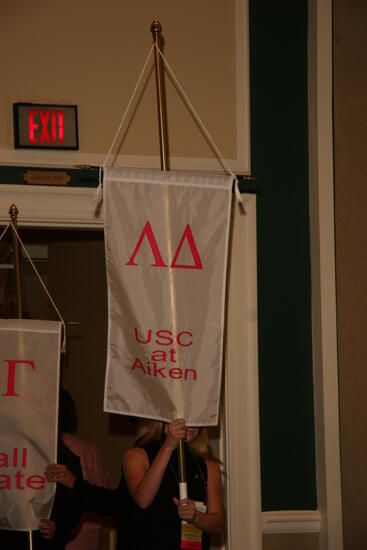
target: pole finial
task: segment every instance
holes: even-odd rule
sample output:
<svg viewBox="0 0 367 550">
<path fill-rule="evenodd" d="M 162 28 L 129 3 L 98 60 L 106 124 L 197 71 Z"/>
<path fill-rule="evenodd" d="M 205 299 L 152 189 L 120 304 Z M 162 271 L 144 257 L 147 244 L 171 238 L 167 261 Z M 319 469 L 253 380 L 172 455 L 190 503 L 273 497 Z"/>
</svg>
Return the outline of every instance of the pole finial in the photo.
<svg viewBox="0 0 367 550">
<path fill-rule="evenodd" d="M 10 207 L 9 210 L 9 215 L 10 215 L 13 222 L 14 223 L 16 223 L 18 213 L 18 209 L 16 205 L 16 204 L 13 203 Z"/>
<path fill-rule="evenodd" d="M 154 36 L 156 36 L 159 35 L 157 34 L 162 32 L 162 28 L 160 23 L 158 19 L 155 17 L 151 25 L 151 31 L 153 35 Z"/>
</svg>

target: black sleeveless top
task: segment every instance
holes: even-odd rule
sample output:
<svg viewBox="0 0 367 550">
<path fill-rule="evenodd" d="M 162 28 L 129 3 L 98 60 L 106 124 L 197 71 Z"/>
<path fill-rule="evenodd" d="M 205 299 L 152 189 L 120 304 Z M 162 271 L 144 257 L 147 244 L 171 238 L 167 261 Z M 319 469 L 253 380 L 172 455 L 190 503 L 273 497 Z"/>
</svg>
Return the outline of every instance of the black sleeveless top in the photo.
<svg viewBox="0 0 367 550">
<path fill-rule="evenodd" d="M 177 449 L 172 454 L 161 483 L 158 494 L 150 506 L 144 510 L 138 507 L 135 502 L 131 505 L 134 524 L 134 535 L 135 543 L 134 550 L 180 550 L 181 540 L 181 521 L 178 515 L 177 507 L 173 501 L 173 497 L 179 497 Z M 207 470 L 205 461 L 192 453 L 185 444 L 185 455 L 187 486 L 188 498 L 207 504 Z M 155 441 L 143 447 L 147 454 L 151 464 L 160 448 L 162 441 Z M 202 550 L 209 550 L 210 546 L 208 533 L 202 533 Z"/>
</svg>

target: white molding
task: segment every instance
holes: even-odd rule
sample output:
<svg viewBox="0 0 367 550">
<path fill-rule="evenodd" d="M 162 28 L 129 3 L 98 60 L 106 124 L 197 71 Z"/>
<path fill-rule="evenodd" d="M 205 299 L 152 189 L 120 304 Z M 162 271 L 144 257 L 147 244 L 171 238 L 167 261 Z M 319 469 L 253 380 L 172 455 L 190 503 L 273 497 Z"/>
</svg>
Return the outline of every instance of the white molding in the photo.
<svg viewBox="0 0 367 550">
<path fill-rule="evenodd" d="M 245 213 L 236 202 L 233 209 L 234 222 L 233 226 L 231 256 L 228 287 L 228 302 L 225 383 L 226 394 L 225 403 L 226 412 L 225 419 L 226 447 L 227 494 L 228 550 L 236 550 L 240 548 L 248 548 L 252 550 L 260 550 L 262 546 L 261 490 L 260 485 L 259 414 L 258 389 L 257 317 L 257 270 L 256 237 L 256 197 L 249 195 L 242 195 L 246 198 L 244 206 Z"/>
<path fill-rule="evenodd" d="M 249 75 L 249 43 L 248 20 L 248 0 L 235 0 L 235 54 L 236 60 L 235 64 L 236 112 L 236 159 L 223 159 L 235 174 L 250 174 L 250 98 Z M 51 166 L 70 167 L 81 165 L 98 166 L 102 165 L 106 158 L 107 150 L 104 154 L 85 153 L 63 150 L 58 151 L 52 150 L 0 149 L 0 164 L 11 165 L 51 167 Z M 208 144 L 208 158 L 170 157 L 170 167 L 174 170 L 195 170 L 224 172 L 220 162 L 211 156 L 211 150 Z M 160 156 L 124 155 L 118 155 L 115 159 L 114 166 L 141 168 L 160 168 Z M 113 135 L 111 128 L 111 142 Z"/>
<path fill-rule="evenodd" d="M 318 506 L 323 518 L 320 533 L 320 550 L 343 550 L 341 479 L 339 421 L 337 344 L 335 262 L 334 205 L 332 82 L 332 0 L 310 0 L 309 5 L 309 147 L 310 169 L 310 226 L 311 250 L 312 310 L 314 384 L 315 407 L 316 459 Z"/>
<path fill-rule="evenodd" d="M 14 202 L 18 209 L 18 226 L 76 228 L 103 228 L 102 212 L 96 212 L 92 201 L 95 194 L 95 189 L 72 187 L 72 188 L 23 185 L 0 185 L 0 224 L 5 225 L 10 222 L 9 209 Z"/>
<path fill-rule="evenodd" d="M 99 154 L 92 154 L 80 153 L 73 151 L 49 151 L 45 150 L 40 153 L 39 150 L 10 150 L 0 149 L 0 165 L 23 166 L 57 167 L 62 168 L 73 168 L 83 166 L 99 166 L 104 163 L 106 156 Z M 174 157 L 170 157 L 170 168 L 173 170 L 187 170 L 191 171 L 196 170 L 224 173 L 218 160 L 208 158 Z M 114 166 L 119 167 L 155 169 L 160 169 L 160 158 L 156 156 L 122 155 L 115 156 Z M 244 169 L 241 159 L 223 159 L 226 163 L 236 175 L 249 173 L 249 170 Z"/>
<path fill-rule="evenodd" d="M 279 511 L 263 512 L 262 515 L 263 528 L 262 530 L 263 534 L 295 533 L 319 533 L 321 524 L 321 515 L 319 511 L 294 511 Z"/>
</svg>

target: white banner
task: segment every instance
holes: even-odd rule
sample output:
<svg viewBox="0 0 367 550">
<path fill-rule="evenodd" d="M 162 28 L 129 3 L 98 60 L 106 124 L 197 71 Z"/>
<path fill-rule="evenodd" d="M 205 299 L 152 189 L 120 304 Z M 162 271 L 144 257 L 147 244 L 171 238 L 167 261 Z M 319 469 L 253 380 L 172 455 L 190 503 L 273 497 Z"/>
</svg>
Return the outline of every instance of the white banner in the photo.
<svg viewBox="0 0 367 550">
<path fill-rule="evenodd" d="M 170 421 L 178 415 L 184 417 L 188 425 L 208 426 L 217 424 L 219 407 L 222 364 L 226 273 L 233 176 L 224 176 L 108 168 L 104 175 L 105 241 L 108 288 L 108 340 L 104 411 Z"/>
<path fill-rule="evenodd" d="M 58 396 L 59 388 L 59 360 L 61 332 L 61 323 L 53 321 L 15 320 L 0 320 L 0 529 L 29 530 L 38 529 L 40 518 L 49 517 L 54 500 L 55 484 L 47 483 L 44 477 L 46 465 L 56 461 L 57 451 Z"/>
</svg>

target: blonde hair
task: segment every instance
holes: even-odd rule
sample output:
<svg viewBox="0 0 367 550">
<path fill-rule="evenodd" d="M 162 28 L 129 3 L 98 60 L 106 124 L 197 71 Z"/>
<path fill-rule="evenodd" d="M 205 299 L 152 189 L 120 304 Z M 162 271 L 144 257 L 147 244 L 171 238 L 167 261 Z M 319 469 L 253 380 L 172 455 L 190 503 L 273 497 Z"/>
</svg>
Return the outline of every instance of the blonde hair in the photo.
<svg viewBox="0 0 367 550">
<path fill-rule="evenodd" d="M 146 419 L 141 419 L 139 422 L 138 432 L 137 433 L 138 441 L 137 445 L 141 447 L 159 439 L 163 436 L 165 422 Z M 196 455 L 203 459 L 209 458 L 213 458 L 213 454 L 208 437 L 207 428 L 200 427 L 197 435 L 188 445 L 191 451 Z"/>
</svg>

